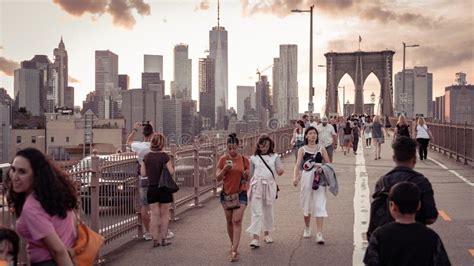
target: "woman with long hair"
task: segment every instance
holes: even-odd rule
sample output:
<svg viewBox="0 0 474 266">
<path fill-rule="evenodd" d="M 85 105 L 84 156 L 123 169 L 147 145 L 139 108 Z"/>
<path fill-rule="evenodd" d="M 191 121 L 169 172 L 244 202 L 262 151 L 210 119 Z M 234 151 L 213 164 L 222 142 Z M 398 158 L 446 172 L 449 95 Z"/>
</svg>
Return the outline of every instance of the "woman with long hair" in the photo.
<svg viewBox="0 0 474 266">
<path fill-rule="evenodd" d="M 350 121 L 348 121 L 345 123 L 345 127 L 342 129 L 344 137 L 343 136 L 344 141 L 344 145 L 343 152 L 344 150 L 344 155 L 349 154 L 350 154 L 350 150 L 353 143 L 354 135 L 353 137 L 353 132 Z"/>
<path fill-rule="evenodd" d="M 416 130 L 416 139 L 419 144 L 419 156 L 420 160 L 426 160 L 427 156 L 429 141 L 433 139 L 433 137 L 431 131 L 426 124 L 425 120 L 423 117 L 419 117 L 418 120 Z"/>
<path fill-rule="evenodd" d="M 385 130 L 384 125 L 383 125 L 379 116 L 374 116 L 374 121 L 372 126 L 372 130 L 375 147 L 374 151 L 375 153 L 375 160 L 381 159 L 381 146 L 384 142 Z"/>
<path fill-rule="evenodd" d="M 267 243 L 273 243 L 272 237 L 269 233 L 273 231 L 274 211 L 274 203 L 277 196 L 277 190 L 276 175 L 281 176 L 284 172 L 280 158 L 274 151 L 274 141 L 267 135 L 262 135 L 258 140 L 255 154 L 250 159 L 250 175 L 252 176 L 248 192 L 248 196 L 251 213 L 251 225 L 247 228 L 247 232 L 252 234 L 253 239 L 249 245 L 253 248 L 258 248 L 260 245 L 259 240 L 262 230 L 264 233 L 264 241 Z"/>
<path fill-rule="evenodd" d="M 298 154 L 297 162 L 294 169 L 293 184 L 296 187 L 301 180 L 300 201 L 303 212 L 305 226 L 303 236 L 305 238 L 311 238 L 311 232 L 310 228 L 311 214 L 316 219 L 316 242 L 319 244 L 324 244 L 324 241 L 322 233 L 324 217 L 327 217 L 326 204 L 326 187 L 320 187 L 315 190 L 312 185 L 315 175 L 315 171 L 321 171 L 319 166 L 323 163 L 329 163 L 329 157 L 325 148 L 325 147 L 318 145 L 318 131 L 313 127 L 309 127 L 305 133 L 305 146 L 299 149 Z"/>
<path fill-rule="evenodd" d="M 369 115 L 366 119 L 366 121 L 364 124 L 363 128 L 364 136 L 365 140 L 366 148 L 371 148 L 372 132 L 372 120 L 370 116 Z"/>
<path fill-rule="evenodd" d="M 227 153 L 221 156 L 217 165 L 216 179 L 219 181 L 223 180 L 223 188 L 220 196 L 220 200 L 223 206 L 227 225 L 227 231 L 231 244 L 230 256 L 229 261 L 233 262 L 238 260 L 238 249 L 240 241 L 242 228 L 242 220 L 248 200 L 247 195 L 247 185 L 249 178 L 249 160 L 238 152 L 239 144 L 239 140 L 234 132 L 227 137 Z M 229 209 L 225 201 L 229 199 L 233 199 L 232 195 L 236 196 L 237 205 Z"/>
<path fill-rule="evenodd" d="M 76 190 L 70 177 L 40 151 L 33 148 L 27 148 L 17 152 L 9 170 L 7 183 L 8 189 L 7 197 L 9 205 L 14 208 L 14 212 L 17 217 L 16 231 L 27 243 L 27 251 L 31 265 L 73 265 L 67 249 L 74 245 L 76 238 L 75 234 L 74 211 L 77 206 Z"/>
<path fill-rule="evenodd" d="M 406 120 L 406 118 L 402 113 L 399 117 L 398 121 L 394 130 L 393 142 L 396 138 L 400 136 L 403 136 L 410 137 L 410 133 L 409 126 Z"/>
<path fill-rule="evenodd" d="M 165 237 L 168 231 L 169 221 L 169 214 L 170 206 L 173 201 L 173 197 L 172 193 L 163 188 L 159 188 L 160 179 L 163 171 L 168 171 L 170 175 L 174 175 L 174 168 L 173 159 L 166 153 L 162 151 L 166 143 L 166 139 L 161 133 L 154 133 L 150 142 L 150 152 L 144 156 L 141 168 L 141 174 L 148 177 L 148 181 L 147 200 L 150 206 L 150 230 L 153 240 L 153 247 L 170 245 L 171 243 L 170 239 Z"/>
<path fill-rule="evenodd" d="M 297 157 L 297 153 L 300 147 L 301 148 L 304 144 L 304 137 L 305 125 L 303 121 L 301 120 L 297 120 L 295 123 L 295 127 L 291 141 L 292 146 L 294 147 L 294 151 L 295 159 L 295 161 Z"/>
</svg>

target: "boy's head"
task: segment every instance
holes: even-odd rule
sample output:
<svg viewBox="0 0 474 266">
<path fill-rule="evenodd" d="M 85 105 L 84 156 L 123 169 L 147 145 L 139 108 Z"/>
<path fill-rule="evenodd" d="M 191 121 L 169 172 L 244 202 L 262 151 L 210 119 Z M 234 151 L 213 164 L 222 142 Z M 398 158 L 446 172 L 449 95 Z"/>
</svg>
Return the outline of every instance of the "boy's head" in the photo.
<svg viewBox="0 0 474 266">
<path fill-rule="evenodd" d="M 0 228 L 0 261 L 14 262 L 13 263 L 13 265 L 16 265 L 17 261 L 17 257 L 19 252 L 19 238 L 15 231 L 12 230 L 7 228 Z"/>
<path fill-rule="evenodd" d="M 415 215 L 417 211 L 420 207 L 420 202 L 421 194 L 419 189 L 414 183 L 410 182 L 401 182 L 394 185 L 390 190 L 388 197 L 390 204 L 390 212 L 393 218 L 396 219 L 402 215 L 412 215 L 414 220 Z"/>
<path fill-rule="evenodd" d="M 392 146 L 394 152 L 393 159 L 397 164 L 397 165 L 402 164 L 411 166 L 411 168 L 413 168 L 416 162 L 416 151 L 417 143 L 412 139 L 408 137 L 404 136 L 399 136 L 401 137 L 397 137 Z"/>
</svg>

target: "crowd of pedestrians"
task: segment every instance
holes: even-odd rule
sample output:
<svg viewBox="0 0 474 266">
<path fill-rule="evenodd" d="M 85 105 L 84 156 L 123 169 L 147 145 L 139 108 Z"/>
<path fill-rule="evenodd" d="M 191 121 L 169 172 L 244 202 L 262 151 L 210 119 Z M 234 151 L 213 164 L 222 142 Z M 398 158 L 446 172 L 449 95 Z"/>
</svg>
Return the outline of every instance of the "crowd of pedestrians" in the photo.
<svg viewBox="0 0 474 266">
<path fill-rule="evenodd" d="M 416 141 L 410 137 L 410 128 L 403 114 L 395 126 L 392 140 L 393 158 L 396 166 L 377 181 L 372 198 L 371 213 L 367 235 L 369 243 L 363 262 L 368 265 L 451 265 L 439 235 L 425 226 L 435 222 L 438 215 L 431 183 L 423 174 L 414 170 L 417 159 L 417 145 L 420 160 L 427 160 L 427 144 L 433 137 L 423 118 L 418 119 L 415 132 Z M 8 201 L 18 219 L 15 232 L 4 228 L 0 228 L 0 262 L 16 263 L 19 248 L 18 235 L 27 242 L 27 252 L 31 266 L 74 265 L 68 251 L 75 242 L 74 212 L 78 205 L 76 189 L 68 175 L 38 150 L 29 148 L 17 152 L 11 165 L 6 183 Z M 311 220 L 314 216 L 315 226 L 314 241 L 321 245 L 325 243 L 323 232 L 324 218 L 328 217 L 327 204 L 327 190 L 337 196 L 339 188 L 333 163 L 333 154 L 337 149 L 338 140 L 344 155 L 356 154 L 360 136 L 364 137 L 365 148 L 374 147 L 375 160 L 381 159 L 381 148 L 391 126 L 387 117 L 371 116 L 354 116 L 331 119 L 324 117 L 320 119 L 305 115 L 301 120 L 296 121 L 291 142 L 294 147 L 296 160 L 293 173 L 293 186 L 300 186 L 300 205 L 303 216 L 302 238 L 312 238 Z M 250 248 L 255 249 L 261 247 L 261 239 L 267 244 L 273 243 L 274 219 L 274 208 L 278 194 L 278 177 L 284 174 L 283 166 L 279 155 L 274 151 L 275 143 L 268 135 L 261 135 L 256 144 L 254 154 L 248 158 L 239 152 L 241 142 L 235 133 L 227 137 L 226 152 L 218 159 L 216 177 L 223 185 L 219 196 L 223 209 L 230 246 L 228 252 L 230 263 L 239 260 L 239 249 L 242 230 L 242 221 L 246 207 L 250 208 L 250 224 L 246 230 L 251 236 Z M 173 201 L 173 194 L 159 186 L 163 173 L 174 174 L 174 158 L 164 151 L 166 139 L 161 133 L 154 133 L 152 124 L 136 122 L 126 141 L 137 155 L 137 174 L 139 182 L 140 208 L 145 240 L 152 240 L 153 247 L 170 245 L 174 234 L 168 229 L 170 205 Z M 141 129 L 143 141 L 134 141 L 135 135 Z"/>
</svg>

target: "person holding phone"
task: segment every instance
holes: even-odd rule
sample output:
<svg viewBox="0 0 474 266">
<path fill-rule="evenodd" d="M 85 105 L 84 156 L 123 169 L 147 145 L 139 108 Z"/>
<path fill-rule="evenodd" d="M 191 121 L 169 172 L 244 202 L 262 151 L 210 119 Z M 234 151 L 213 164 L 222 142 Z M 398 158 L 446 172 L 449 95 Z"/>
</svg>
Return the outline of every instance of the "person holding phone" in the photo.
<svg viewBox="0 0 474 266">
<path fill-rule="evenodd" d="M 223 204 L 225 216 L 227 224 L 227 232 L 231 243 L 230 258 L 230 262 L 238 261 L 238 249 L 240 241 L 242 226 L 242 219 L 247 203 L 247 183 L 249 179 L 249 160 L 238 152 L 239 144 L 239 140 L 234 132 L 227 137 L 227 153 L 220 157 L 217 167 L 216 177 L 217 181 L 223 181 L 223 188 L 220 196 L 220 200 Z M 227 195 L 238 194 L 238 201 L 239 205 L 233 209 L 226 209 L 224 205 L 225 196 Z"/>
</svg>

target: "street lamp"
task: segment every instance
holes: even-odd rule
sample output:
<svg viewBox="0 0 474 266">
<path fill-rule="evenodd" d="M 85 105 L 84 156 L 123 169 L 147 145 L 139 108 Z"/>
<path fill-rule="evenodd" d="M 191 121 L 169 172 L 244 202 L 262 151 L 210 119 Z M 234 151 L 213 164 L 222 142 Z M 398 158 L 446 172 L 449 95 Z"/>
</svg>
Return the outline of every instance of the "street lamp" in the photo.
<svg viewBox="0 0 474 266">
<path fill-rule="evenodd" d="M 308 109 L 309 113 L 313 113 L 314 107 L 313 101 L 314 91 L 313 84 L 312 86 L 313 80 L 313 32 L 312 28 L 313 24 L 313 11 L 314 5 L 311 5 L 309 10 L 303 10 L 297 9 L 291 10 L 291 12 L 300 13 L 310 13 L 310 57 L 309 84 L 309 98 Z"/>
<path fill-rule="evenodd" d="M 402 92 L 404 96 L 402 97 L 405 99 L 403 104 L 402 105 L 402 111 L 404 115 L 405 113 L 405 102 L 407 99 L 405 92 L 405 70 L 406 48 L 417 47 L 421 46 L 417 44 L 409 45 L 407 45 L 404 41 L 403 43 L 403 64 L 402 81 Z"/>
<path fill-rule="evenodd" d="M 375 101 L 376 96 L 374 92 L 372 92 L 371 96 L 370 94 L 370 99 L 373 104 Z"/>
</svg>

